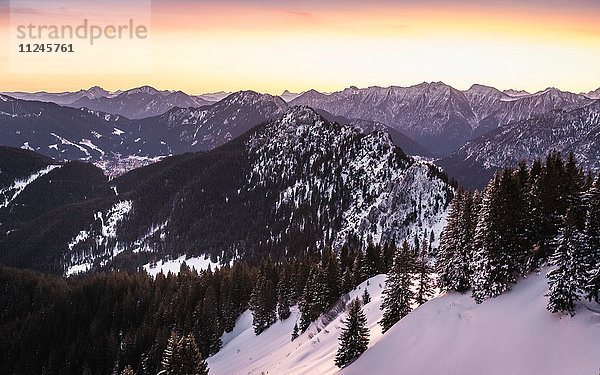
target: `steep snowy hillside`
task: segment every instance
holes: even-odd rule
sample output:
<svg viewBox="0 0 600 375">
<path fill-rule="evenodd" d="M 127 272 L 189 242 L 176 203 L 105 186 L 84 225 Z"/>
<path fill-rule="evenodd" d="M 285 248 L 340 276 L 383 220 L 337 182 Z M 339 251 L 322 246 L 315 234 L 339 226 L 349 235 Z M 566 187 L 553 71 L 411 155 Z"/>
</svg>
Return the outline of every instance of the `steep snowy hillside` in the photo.
<svg viewBox="0 0 600 375">
<path fill-rule="evenodd" d="M 259 335 L 255 335 L 252 325 L 252 313 L 248 310 L 239 317 L 232 333 L 225 333 L 222 338 L 223 346 L 219 352 L 208 359 L 211 375 L 221 375 L 286 374 L 290 375 L 311 374 L 333 374 L 339 370 L 334 364 L 334 359 L 338 346 L 338 339 L 343 325 L 341 321 L 346 317 L 345 311 L 327 318 L 322 318 L 313 324 L 295 340 L 291 342 L 291 333 L 300 315 L 297 308 L 293 308 L 291 316 L 283 321 L 279 321 Z M 370 331 L 370 346 L 374 345 L 382 336 L 381 328 L 378 322 L 381 318 L 381 293 L 385 284 L 385 275 L 378 275 L 363 283 L 343 298 L 343 305 L 362 294 L 366 287 L 372 298 L 371 302 L 363 307 L 367 317 Z"/>
<path fill-rule="evenodd" d="M 597 374 L 600 367 L 600 312 L 581 307 L 576 316 L 552 314 L 546 310 L 548 286 L 545 276 L 546 271 L 520 281 L 510 292 L 477 305 L 468 294 L 451 293 L 429 301 L 412 312 L 393 327 L 375 343 L 355 362 L 339 373 L 346 375 L 359 374 L 388 374 L 399 373 L 408 375 L 477 374 L 499 375 L 503 374 L 520 375 L 542 374 L 549 375 L 584 374 Z"/>
<path fill-rule="evenodd" d="M 545 157 L 551 150 L 557 150 L 565 153 L 572 151 L 583 167 L 593 171 L 600 171 L 600 100 L 587 106 L 569 111 L 553 111 L 543 115 L 516 123 L 504 126 L 474 140 L 470 141 L 450 156 L 440 161 L 439 165 L 450 175 L 457 178 L 461 184 L 474 188 L 481 188 L 490 178 L 496 170 L 505 166 L 515 166 L 519 161 L 524 160 L 531 162 L 535 159 Z"/>
<path fill-rule="evenodd" d="M 519 375 L 542 374 L 554 375 L 577 374 L 596 374 L 600 365 L 597 354 L 600 350 L 600 312 L 581 307 L 576 316 L 552 314 L 546 310 L 548 286 L 544 272 L 519 281 L 512 291 L 478 305 L 468 294 L 450 293 L 433 299 L 418 307 L 383 335 L 378 323 L 382 316 L 380 308 L 382 290 L 385 285 L 385 275 L 376 276 L 363 283 L 343 299 L 345 305 L 368 288 L 372 301 L 364 306 L 370 332 L 369 349 L 355 362 L 341 371 L 334 364 L 334 358 L 339 344 L 338 340 L 345 312 L 319 319 L 294 341 L 290 340 L 292 330 L 299 317 L 299 312 L 295 307 L 290 318 L 279 321 L 258 336 L 253 332 L 251 311 L 247 311 L 239 318 L 233 331 L 222 336 L 223 348 L 207 360 L 212 374 L 347 374 L 461 374 L 465 375 L 486 374 L 510 374 Z"/>
</svg>

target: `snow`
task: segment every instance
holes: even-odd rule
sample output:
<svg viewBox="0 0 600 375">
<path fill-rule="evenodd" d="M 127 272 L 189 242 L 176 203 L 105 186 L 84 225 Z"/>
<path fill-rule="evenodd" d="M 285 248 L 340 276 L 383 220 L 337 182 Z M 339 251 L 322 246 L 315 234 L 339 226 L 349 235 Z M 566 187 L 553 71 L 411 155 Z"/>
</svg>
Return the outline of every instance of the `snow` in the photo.
<svg viewBox="0 0 600 375">
<path fill-rule="evenodd" d="M 174 274 L 180 273 L 179 272 L 181 265 L 184 261 L 190 269 L 194 269 L 198 271 L 205 270 L 209 268 L 214 269 L 220 265 L 212 261 L 208 258 L 202 257 L 196 257 L 188 258 L 184 255 L 176 259 L 172 260 L 161 260 L 155 263 L 157 264 L 149 263 L 143 266 L 147 273 L 154 277 L 159 273 L 167 274 L 170 272 Z"/>
<path fill-rule="evenodd" d="M 335 373 L 339 370 L 334 364 L 334 358 L 338 348 L 338 339 L 343 325 L 340 321 L 346 318 L 346 312 L 339 315 L 328 324 L 318 321 L 314 323 L 292 343 L 291 334 L 295 323 L 299 320 L 300 314 L 297 307 L 293 307 L 291 316 L 287 320 L 277 322 L 258 336 L 254 334 L 251 311 L 246 311 L 240 316 L 233 331 L 222 336 L 223 347 L 219 352 L 207 360 L 211 375 L 232 374 L 284 374 L 288 375 L 303 374 L 330 374 Z M 386 275 L 378 275 L 363 283 L 349 294 L 351 299 L 362 295 L 366 286 L 372 298 L 371 302 L 363 307 L 368 320 L 368 325 L 370 329 L 370 344 L 375 343 L 382 337 L 381 328 L 377 323 L 381 318 L 380 303 Z"/>
<path fill-rule="evenodd" d="M 65 275 L 66 276 L 76 275 L 77 274 L 87 272 L 92 267 L 92 263 L 90 262 L 86 262 L 88 263 L 84 263 L 71 266 L 66 270 Z"/>
<path fill-rule="evenodd" d="M 67 257 L 65 274 L 68 275 L 86 271 L 90 269 L 95 260 L 99 258 L 103 258 L 101 264 L 105 264 L 107 260 L 118 255 L 120 253 L 125 250 L 125 246 L 117 241 L 116 242 L 118 224 L 124 220 L 131 210 L 133 206 L 132 200 L 124 200 L 116 203 L 105 212 L 100 211 L 95 214 L 93 223 L 89 226 L 87 230 L 82 230 L 69 242 L 68 247 L 69 251 Z M 88 243 L 89 238 L 93 238 L 93 244 Z M 99 253 L 98 249 L 104 247 L 103 253 Z"/>
<path fill-rule="evenodd" d="M 430 301 L 418 308 L 394 326 L 356 361 L 341 373 L 345 375 L 372 373 L 376 374 L 401 373 L 406 375 L 417 374 L 485 374 L 489 375 L 502 374 L 522 375 L 539 374 L 597 374 L 600 367 L 600 314 L 582 306 L 574 317 L 550 313 L 546 310 L 548 285 L 545 276 L 546 272 L 519 281 L 512 291 L 478 305 L 472 299 L 469 294 L 450 293 Z"/>
<path fill-rule="evenodd" d="M 124 131 L 119 129 L 115 127 L 115 128 L 112 129 L 115 130 L 111 133 L 115 135 L 120 135 L 124 134 Z"/>
<path fill-rule="evenodd" d="M 88 147 L 93 150 L 97 151 L 103 157 L 105 154 L 105 152 L 94 144 L 88 139 L 83 139 L 78 143 L 80 144 Z"/>
<path fill-rule="evenodd" d="M 54 169 L 62 167 L 60 165 L 48 165 L 48 166 L 35 173 L 24 179 L 18 179 L 13 182 L 13 184 L 4 188 L 0 189 L 0 208 L 5 208 L 30 184 L 40 177 L 48 173 Z"/>
<path fill-rule="evenodd" d="M 379 275 L 370 279 L 368 289 L 373 300 L 363 308 L 368 319 L 370 334 L 369 349 L 353 364 L 341 370 L 334 366 L 334 358 L 339 344 L 338 339 L 346 313 L 342 313 L 328 324 L 318 321 L 294 341 L 290 341 L 292 329 L 300 315 L 297 307 L 293 307 L 291 316 L 283 321 L 279 321 L 258 336 L 254 335 L 251 311 L 246 311 L 240 316 L 233 331 L 222 336 L 223 348 L 207 360 L 212 375 L 231 374 L 345 374 L 407 374 L 516 375 L 542 374 L 547 375 L 582 374 L 597 374 L 600 367 L 600 314 L 597 306 L 581 306 L 574 317 L 550 313 L 546 310 L 548 285 L 545 271 L 521 280 L 511 291 L 477 305 L 469 294 L 449 293 L 429 301 L 416 309 L 394 326 L 384 336 L 378 323 L 382 315 L 380 310 L 381 294 L 386 275 Z M 349 294 L 351 298 L 362 295 L 367 281 Z"/>
<path fill-rule="evenodd" d="M 87 160 L 91 158 L 90 154 L 86 148 L 78 144 L 72 142 L 67 139 L 60 136 L 52 132 L 49 134 L 56 138 L 64 145 L 69 145 L 75 147 L 85 154 L 87 156 L 82 160 Z"/>
<path fill-rule="evenodd" d="M 24 144 L 20 147 L 23 149 L 29 150 L 31 151 L 35 151 L 29 144 L 29 142 L 24 142 Z"/>
</svg>

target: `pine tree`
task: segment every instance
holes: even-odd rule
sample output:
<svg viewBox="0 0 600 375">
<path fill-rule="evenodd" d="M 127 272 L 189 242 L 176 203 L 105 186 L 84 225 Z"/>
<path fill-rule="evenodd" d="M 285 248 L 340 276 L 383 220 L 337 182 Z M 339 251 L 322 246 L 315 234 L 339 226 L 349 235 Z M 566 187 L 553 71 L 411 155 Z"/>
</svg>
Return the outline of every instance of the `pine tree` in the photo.
<svg viewBox="0 0 600 375">
<path fill-rule="evenodd" d="M 391 268 L 393 264 L 394 255 L 396 251 L 396 246 L 395 241 L 391 241 L 393 242 L 389 244 L 387 242 L 384 244 L 383 251 L 383 265 L 384 269 L 382 271 L 383 273 L 387 273 Z"/>
<path fill-rule="evenodd" d="M 386 284 L 383 294 L 381 308 L 383 311 L 383 316 L 380 322 L 383 328 L 384 333 L 397 322 L 411 311 L 411 304 L 414 299 L 414 292 L 410 290 L 411 284 L 411 277 L 410 272 L 412 265 L 412 256 L 404 246 L 397 253 L 393 266 L 387 277 Z"/>
<path fill-rule="evenodd" d="M 202 324 L 203 332 L 202 336 L 207 344 L 207 352 L 210 354 L 216 354 L 220 349 L 222 344 L 221 339 L 222 331 L 219 324 L 219 315 L 218 306 L 214 289 L 210 284 L 205 292 L 202 304 Z"/>
<path fill-rule="evenodd" d="M 585 225 L 584 233 L 585 245 L 586 243 L 584 258 L 585 256 L 585 266 L 587 270 L 587 281 L 584 288 L 588 300 L 593 300 L 599 303 L 600 295 L 600 175 L 598 175 L 586 195 L 586 201 L 588 208 Z"/>
<path fill-rule="evenodd" d="M 299 335 L 299 330 L 297 322 L 294 326 L 293 331 L 291 337 L 291 341 L 294 341 Z"/>
<path fill-rule="evenodd" d="M 170 338 L 168 339 L 167 346 L 164 351 L 162 357 L 160 366 L 162 370 L 160 374 L 169 375 L 174 374 L 173 369 L 174 371 L 174 364 L 175 360 L 174 357 L 176 353 L 179 342 L 179 340 L 175 332 L 172 332 Z"/>
<path fill-rule="evenodd" d="M 479 303 L 488 298 L 495 297 L 509 290 L 515 282 L 521 266 L 514 256 L 512 238 L 507 235 L 507 223 L 510 219 L 504 205 L 508 197 L 502 195 L 502 182 L 500 176 L 497 172 L 494 178 L 485 189 L 482 205 L 476 229 L 475 240 L 476 250 L 473 257 L 473 298 Z"/>
<path fill-rule="evenodd" d="M 368 288 L 365 288 L 364 293 L 363 291 L 362 297 L 363 305 L 364 305 L 368 304 L 371 300 L 371 297 L 368 291 Z"/>
<path fill-rule="evenodd" d="M 231 332 L 235 326 L 236 319 L 238 315 L 238 312 L 233 299 L 232 282 L 231 278 L 228 274 L 223 277 L 221 281 L 220 291 L 221 303 L 221 315 L 222 327 L 225 332 Z"/>
<path fill-rule="evenodd" d="M 365 265 L 365 261 L 363 252 L 359 249 L 357 252 L 353 267 L 353 273 L 354 285 L 358 285 L 364 281 L 368 278 L 365 272 L 366 268 Z"/>
<path fill-rule="evenodd" d="M 345 294 L 346 293 L 350 291 L 354 288 L 354 282 L 353 273 L 351 269 L 352 268 L 346 268 L 346 269 L 343 274 L 342 281 L 342 290 Z"/>
<path fill-rule="evenodd" d="M 277 310 L 277 295 L 272 281 L 268 279 L 265 274 L 261 274 L 258 279 L 254 290 L 252 296 L 250 305 L 252 310 L 253 318 L 253 326 L 256 334 L 258 335 L 277 321 L 276 308 Z"/>
<path fill-rule="evenodd" d="M 291 303 L 290 299 L 289 290 L 287 290 L 284 284 L 280 282 L 278 293 L 278 303 L 277 312 L 280 320 L 284 320 L 288 318 L 291 314 L 290 307 Z"/>
<path fill-rule="evenodd" d="M 421 254 L 417 261 L 417 275 L 418 273 L 417 289 L 415 297 L 415 301 L 419 306 L 426 302 L 434 296 L 434 281 L 432 275 L 433 270 L 429 264 L 428 259 Z"/>
<path fill-rule="evenodd" d="M 369 338 L 369 331 L 367 327 L 367 319 L 363 311 L 360 300 L 356 299 L 350 302 L 348 317 L 343 322 L 344 326 L 339 339 L 340 345 L 336 354 L 335 361 L 336 366 L 342 368 L 353 362 L 357 358 L 368 348 Z"/>
<path fill-rule="evenodd" d="M 323 276 L 325 280 L 326 286 L 326 291 L 327 295 L 326 298 L 327 304 L 331 305 L 338 300 L 342 293 L 340 285 L 340 274 L 338 262 L 336 256 L 328 248 L 323 250 L 323 255 L 322 266 L 324 274 Z"/>
<path fill-rule="evenodd" d="M 558 246 L 549 263 L 554 267 L 547 275 L 549 282 L 549 297 L 548 310 L 552 312 L 567 312 L 573 315 L 575 308 L 575 304 L 579 297 L 579 293 L 582 292 L 588 280 L 585 259 L 585 244 L 582 229 L 583 217 L 584 213 L 581 205 L 573 202 L 565 216 L 563 227 L 560 234 L 557 239 Z"/>
<path fill-rule="evenodd" d="M 325 274 L 319 265 L 311 270 L 310 275 L 305 287 L 302 298 L 299 304 L 301 314 L 300 323 L 300 328 L 303 333 L 306 330 L 312 322 L 316 320 L 330 305 L 329 296 Z"/>
<path fill-rule="evenodd" d="M 169 339 L 167 347 L 164 352 L 161 363 L 162 370 L 158 375 L 208 375 L 208 367 L 206 363 L 202 358 L 192 334 L 179 338 L 174 332 Z"/>
<path fill-rule="evenodd" d="M 193 335 L 189 334 L 189 335 L 182 337 L 178 346 L 178 353 L 177 357 L 179 362 L 175 363 L 173 375 L 208 375 L 209 372 L 207 364 L 203 359 L 198 349 Z"/>
<path fill-rule="evenodd" d="M 466 292 L 470 288 L 471 280 L 471 263 L 476 222 L 476 207 L 472 193 L 459 188 L 452 202 L 447 224 L 441 236 L 439 252 L 436 258 L 436 269 L 438 276 L 438 285 L 443 290 L 455 290 L 462 293 Z"/>
<path fill-rule="evenodd" d="M 365 280 L 382 272 L 383 268 L 383 263 L 381 257 L 381 250 L 379 246 L 375 246 L 373 243 L 369 243 L 366 250 L 362 274 L 362 276 Z"/>
</svg>

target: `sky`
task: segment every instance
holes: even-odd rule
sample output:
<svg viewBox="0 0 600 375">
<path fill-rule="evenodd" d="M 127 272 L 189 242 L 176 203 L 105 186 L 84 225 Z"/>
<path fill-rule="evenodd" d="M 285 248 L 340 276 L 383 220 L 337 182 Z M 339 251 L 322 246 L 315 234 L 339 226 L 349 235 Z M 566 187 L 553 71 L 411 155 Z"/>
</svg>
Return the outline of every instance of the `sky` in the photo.
<svg viewBox="0 0 600 375">
<path fill-rule="evenodd" d="M 67 91 L 99 85 L 109 90 L 125 89 L 148 84 L 160 89 L 181 90 L 192 94 L 247 89 L 278 94 L 287 89 L 295 93 L 313 88 L 322 91 L 336 91 L 352 85 L 360 87 L 400 85 L 404 86 L 433 81 L 442 81 L 460 89 L 467 89 L 473 82 L 503 88 L 523 89 L 534 92 L 550 87 L 576 92 L 586 92 L 600 88 L 600 0 L 499 0 L 485 1 L 463 0 L 385 1 L 329 0 L 311 1 L 266 0 L 254 1 L 228 0 L 202 1 L 180 0 L 90 0 L 86 9 L 72 10 L 72 0 L 60 0 L 55 11 L 36 7 L 42 0 L 12 0 L 0 0 L 0 91 Z M 79 24 L 83 16 L 102 26 L 131 19 L 149 28 L 147 39 L 119 40 L 100 39 L 91 47 L 88 40 L 71 41 L 77 49 L 71 54 L 26 54 L 17 52 L 18 43 L 36 43 L 28 38 L 16 40 L 16 26 L 25 22 L 36 24 Z M 27 10 L 14 11 L 27 2 Z"/>
</svg>

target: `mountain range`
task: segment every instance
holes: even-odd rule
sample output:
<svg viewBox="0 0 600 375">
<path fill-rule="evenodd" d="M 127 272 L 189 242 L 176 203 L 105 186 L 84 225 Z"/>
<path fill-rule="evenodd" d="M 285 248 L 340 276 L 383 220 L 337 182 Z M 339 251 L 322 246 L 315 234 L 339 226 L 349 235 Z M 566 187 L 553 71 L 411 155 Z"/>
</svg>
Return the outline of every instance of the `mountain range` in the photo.
<svg viewBox="0 0 600 375">
<path fill-rule="evenodd" d="M 515 166 L 522 160 L 530 162 L 536 159 L 542 159 L 552 150 L 560 151 L 564 156 L 572 151 L 580 164 L 588 171 L 600 172 L 600 101 L 596 101 L 583 107 L 571 110 L 554 110 L 539 116 L 502 126 L 486 134 L 468 142 L 457 151 L 448 157 L 437 162 L 450 175 L 457 178 L 465 186 L 473 188 L 482 188 L 490 179 L 496 170 L 501 169 L 505 166 Z"/>
<path fill-rule="evenodd" d="M 153 259 L 175 254 L 199 255 L 207 254 L 224 264 L 238 258 L 255 261 L 267 253 L 277 260 L 294 254 L 317 251 L 323 245 L 337 248 L 347 241 L 376 242 L 422 237 L 437 241 L 454 189 L 436 166 L 407 157 L 386 132 L 375 131 L 367 134 L 357 127 L 330 122 L 309 107 L 293 107 L 286 110 L 275 119 L 258 126 L 212 151 L 179 155 L 133 171 L 109 181 L 98 168 L 83 162 L 59 162 L 27 150 L 2 148 L 2 159 L 9 161 L 1 170 L 13 170 L 0 188 L 3 203 L 0 209 L 0 263 L 64 274 L 75 268 L 81 270 L 128 265 L 136 267 Z"/>
<path fill-rule="evenodd" d="M 308 91 L 291 101 L 291 104 L 299 104 L 325 110 L 335 115 L 376 121 L 402 132 L 439 156 L 449 155 L 470 139 L 494 129 L 501 125 L 519 121 L 557 109 L 574 109 L 590 103 L 594 100 L 586 95 L 560 91 L 552 88 L 533 94 L 511 91 L 512 95 L 494 88 L 481 85 L 474 85 L 466 91 L 460 91 L 441 82 L 435 82 L 406 87 L 372 87 L 361 89 L 354 87 L 329 94 L 320 93 L 314 90 Z"/>
<path fill-rule="evenodd" d="M 246 90 L 231 94 L 221 92 L 193 97 L 182 92 L 160 91 L 148 86 L 112 93 L 97 87 L 73 93 L 16 93 L 16 97 L 37 98 L 37 102 L 20 100 L 6 95 L 0 96 L 0 120 L 4 125 L 0 130 L 4 145 L 27 148 L 59 160 L 82 160 L 94 162 L 112 177 L 170 155 L 214 149 L 259 124 L 273 119 L 297 104 L 310 106 L 329 121 L 356 126 L 366 133 L 384 131 L 390 134 L 395 144 L 411 155 L 442 158 L 437 163 L 467 187 L 481 188 L 495 170 L 522 159 L 530 162 L 550 149 L 574 152 L 585 166 L 598 171 L 592 140 L 595 132 L 586 134 L 569 131 L 573 121 L 564 118 L 563 113 L 580 110 L 594 104 L 600 89 L 586 94 L 577 94 L 550 88 L 532 94 L 525 91 L 503 90 L 477 84 L 462 92 L 439 81 L 407 87 L 371 87 L 362 89 L 351 87 L 339 92 L 323 93 L 313 90 L 297 94 L 286 91 L 279 97 Z M 552 129 L 566 128 L 549 137 L 543 133 L 545 126 L 532 126 L 534 122 L 551 123 Z M 520 137 L 514 134 L 521 125 L 529 128 Z M 71 102 L 62 107 L 41 101 Z M 580 126 L 592 129 L 593 121 Z M 586 117 L 580 121 L 592 121 L 594 117 Z M 515 147 L 522 147 L 517 153 Z"/>
<path fill-rule="evenodd" d="M 197 107 L 211 104 L 225 98 L 229 93 L 221 92 L 195 96 L 179 91 L 158 90 L 149 86 L 143 86 L 123 91 L 110 92 L 94 85 L 91 89 L 74 92 L 50 93 L 46 92 L 29 93 L 25 92 L 4 92 L 5 95 L 18 99 L 48 102 L 78 108 L 84 107 L 91 110 L 109 113 L 126 117 L 132 119 L 138 119 L 162 114 L 175 107 Z"/>
<path fill-rule="evenodd" d="M 82 108 L 78 109 L 46 102 L 22 100 L 0 94 L 0 134 L 4 145 L 29 149 L 43 154 L 60 161 L 75 160 L 94 162 L 112 176 L 149 163 L 169 155 L 213 149 L 240 135 L 253 127 L 276 117 L 285 111 L 290 106 L 280 97 L 240 90 L 211 105 L 196 107 L 173 107 L 161 115 L 140 119 L 130 119 L 123 116 Z M 323 115 L 332 121 L 358 126 L 365 132 L 380 130 L 389 131 L 395 143 L 411 154 L 428 155 L 428 151 L 406 136 L 381 124 L 365 120 L 350 120 L 321 111 Z M 144 97 L 154 90 L 140 92 Z"/>
</svg>

